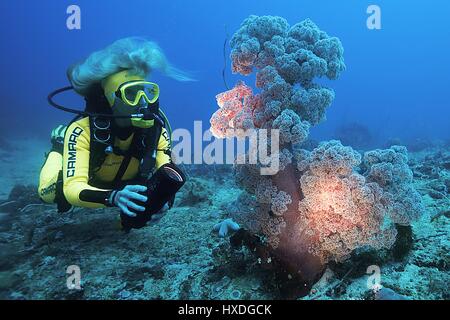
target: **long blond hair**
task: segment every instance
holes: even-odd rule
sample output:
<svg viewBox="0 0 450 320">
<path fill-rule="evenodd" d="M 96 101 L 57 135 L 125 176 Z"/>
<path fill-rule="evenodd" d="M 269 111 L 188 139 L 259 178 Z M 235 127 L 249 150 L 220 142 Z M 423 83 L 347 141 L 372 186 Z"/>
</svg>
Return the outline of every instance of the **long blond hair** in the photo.
<svg viewBox="0 0 450 320">
<path fill-rule="evenodd" d="M 68 71 L 68 77 L 74 88 L 80 94 L 85 94 L 93 84 L 97 83 L 111 75 L 124 70 L 130 70 L 138 76 L 147 77 L 153 70 L 157 70 L 170 77 L 179 81 L 195 81 L 189 74 L 177 68 L 170 64 L 160 47 L 154 42 L 138 37 L 131 37 L 118 40 L 104 49 L 93 53 L 84 61 L 71 67 Z"/>
</svg>

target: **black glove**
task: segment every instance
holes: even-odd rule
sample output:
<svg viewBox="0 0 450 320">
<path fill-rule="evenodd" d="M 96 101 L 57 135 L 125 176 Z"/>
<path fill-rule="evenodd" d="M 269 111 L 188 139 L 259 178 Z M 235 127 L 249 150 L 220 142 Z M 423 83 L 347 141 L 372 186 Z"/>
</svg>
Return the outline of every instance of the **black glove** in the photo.
<svg viewBox="0 0 450 320">
<path fill-rule="evenodd" d="M 137 229 L 144 227 L 154 214 L 160 211 L 166 203 L 171 202 L 175 195 L 185 182 L 186 178 L 182 171 L 175 165 L 171 163 L 164 165 L 146 182 L 147 190 L 139 193 L 147 197 L 147 202 L 134 201 L 137 205 L 145 207 L 145 211 L 129 210 L 137 215 L 134 217 L 121 213 L 121 218 L 122 226 L 125 231 L 128 231 L 133 228 Z"/>
</svg>

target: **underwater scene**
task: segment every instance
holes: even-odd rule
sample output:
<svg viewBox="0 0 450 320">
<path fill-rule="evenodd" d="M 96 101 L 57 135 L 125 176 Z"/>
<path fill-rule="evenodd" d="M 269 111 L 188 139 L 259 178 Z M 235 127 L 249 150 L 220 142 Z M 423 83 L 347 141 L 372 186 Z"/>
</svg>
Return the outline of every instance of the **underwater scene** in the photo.
<svg viewBox="0 0 450 320">
<path fill-rule="evenodd" d="M 449 1 L 239 0 L 216 1 L 198 0 L 103 0 L 43 1 L 3 0 L 0 4 L 3 35 L 0 126 L 0 300 L 386 300 L 450 300 L 450 106 L 449 101 L 450 5 Z M 178 314 L 212 316 L 207 309 L 190 309 L 188 303 Z"/>
</svg>

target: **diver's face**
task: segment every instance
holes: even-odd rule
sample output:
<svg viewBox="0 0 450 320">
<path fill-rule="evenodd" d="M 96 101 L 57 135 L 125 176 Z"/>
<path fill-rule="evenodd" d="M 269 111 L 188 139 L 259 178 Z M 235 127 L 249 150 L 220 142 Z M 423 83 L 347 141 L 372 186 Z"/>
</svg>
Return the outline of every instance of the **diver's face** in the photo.
<svg viewBox="0 0 450 320">
<path fill-rule="evenodd" d="M 112 107 L 113 115 L 116 116 L 129 116 L 136 113 L 136 107 L 133 107 L 127 104 L 120 99 L 115 99 L 114 103 Z M 119 128 L 127 128 L 132 127 L 132 125 L 131 118 L 114 118 L 114 120 L 116 124 Z"/>
<path fill-rule="evenodd" d="M 143 118 L 135 117 L 131 118 L 130 115 L 144 114 L 147 119 L 152 112 L 149 111 L 150 106 L 157 111 L 158 107 L 159 87 L 156 83 L 145 81 L 142 77 L 135 75 L 129 71 L 125 70 L 112 75 L 102 82 L 105 96 L 111 106 L 113 115 L 117 117 L 113 119 L 118 128 L 128 128 L 133 127 L 144 128 L 148 128 L 154 125 L 154 120 L 146 120 Z"/>
<path fill-rule="evenodd" d="M 112 106 L 113 114 L 117 116 L 130 116 L 133 114 L 145 114 L 147 111 L 149 106 L 146 100 L 142 97 L 139 101 L 138 105 L 134 106 L 131 106 L 120 99 L 115 99 L 114 105 Z M 127 128 L 134 127 L 147 128 L 153 125 L 153 120 L 146 120 L 139 118 L 115 118 L 116 125 L 120 128 Z"/>
</svg>

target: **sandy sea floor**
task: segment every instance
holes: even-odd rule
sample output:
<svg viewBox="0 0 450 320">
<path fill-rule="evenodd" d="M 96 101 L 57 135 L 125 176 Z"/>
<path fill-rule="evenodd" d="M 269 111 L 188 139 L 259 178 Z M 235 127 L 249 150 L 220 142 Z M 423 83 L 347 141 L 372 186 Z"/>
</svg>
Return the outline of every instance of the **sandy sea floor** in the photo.
<svg viewBox="0 0 450 320">
<path fill-rule="evenodd" d="M 48 142 L 35 140 L 13 143 L 14 150 L 0 151 L 1 186 L 0 193 L 0 299 L 268 299 L 280 297 L 275 284 L 268 281 L 270 275 L 259 267 L 256 258 L 245 250 L 232 250 L 227 239 L 220 238 L 211 230 L 215 224 L 228 217 L 227 208 L 242 192 L 234 185 L 230 168 L 217 167 L 207 168 L 187 168 L 190 179 L 177 197 L 176 206 L 146 228 L 125 234 L 118 230 L 118 209 L 76 210 L 65 214 L 58 214 L 54 206 L 41 205 L 35 194 L 38 177 Z M 448 291 L 450 255 L 449 193 L 450 187 L 450 151 L 441 147 L 410 154 L 410 163 L 416 179 L 416 187 L 422 195 L 428 213 L 413 226 L 412 250 L 398 262 L 388 261 L 381 265 L 381 284 L 408 299 L 450 299 Z M 345 273 L 330 268 L 323 279 L 305 299 L 368 299 L 367 275 L 360 271 Z M 81 290 L 68 290 L 66 283 L 68 266 L 79 266 L 81 273 Z M 16 190 L 15 199 L 7 199 L 15 185 L 24 185 Z M 11 205 L 1 205 L 9 201 L 16 201 L 11 211 Z M 366 260 L 367 266 L 374 263 Z"/>
</svg>

